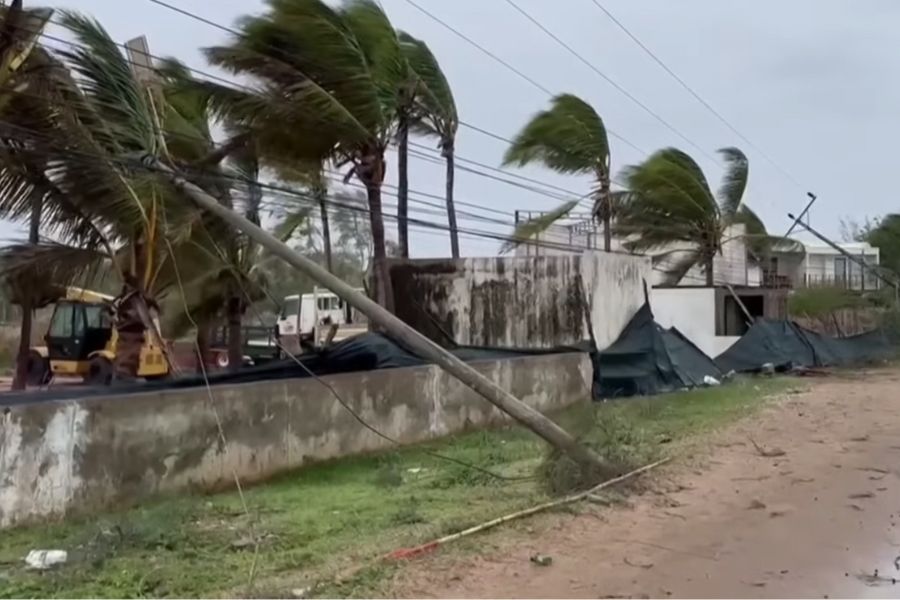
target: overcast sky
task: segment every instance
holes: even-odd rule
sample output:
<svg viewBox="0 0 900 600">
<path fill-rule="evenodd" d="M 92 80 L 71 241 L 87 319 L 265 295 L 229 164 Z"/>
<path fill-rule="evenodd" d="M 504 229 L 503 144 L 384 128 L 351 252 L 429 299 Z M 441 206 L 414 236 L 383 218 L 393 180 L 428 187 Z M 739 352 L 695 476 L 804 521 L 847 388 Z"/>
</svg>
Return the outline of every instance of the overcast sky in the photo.
<svg viewBox="0 0 900 600">
<path fill-rule="evenodd" d="M 554 92 L 575 92 L 594 105 L 610 129 L 646 152 L 674 144 L 699 161 L 713 185 L 718 185 L 722 166 L 704 156 L 723 146 L 740 146 L 750 158 L 750 185 L 746 200 L 764 219 L 771 232 L 782 232 L 789 224 L 785 213 L 801 211 L 808 190 L 820 195 L 812 215 L 812 225 L 837 236 L 841 216 L 860 218 L 896 211 L 892 179 L 897 169 L 896 140 L 900 138 L 900 2 L 889 0 L 762 0 L 747 3 L 710 0 L 606 0 L 599 1 L 757 147 L 800 183 L 794 183 L 690 96 L 589 0 L 516 0 L 517 4 L 697 146 L 688 143 L 566 51 L 504 0 L 415 0 L 425 8 Z M 510 138 L 533 113 L 547 105 L 549 97 L 402 0 L 381 0 L 394 25 L 428 42 L 453 87 L 461 120 Z M 211 72 L 197 48 L 225 42 L 227 34 L 145 0 L 51 0 L 50 5 L 80 10 L 96 16 L 119 42 L 146 34 L 153 54 L 177 56 L 190 66 Z M 515 209 L 549 209 L 558 201 L 465 172 L 457 173 L 457 199 L 509 212 L 508 221 Z M 224 25 L 233 25 L 239 15 L 263 10 L 262 0 L 167 0 L 173 4 Z M 463 127 L 456 145 L 460 157 L 499 166 L 506 144 Z M 411 158 L 411 190 L 443 195 L 443 167 Z M 413 233 L 413 256 L 440 256 L 450 253 L 445 232 Z M 589 180 L 528 168 L 520 173 L 581 193 L 589 191 Z M 613 171 L 642 160 L 644 154 L 613 138 Z M 464 255 L 495 254 L 495 241 L 463 239 Z M 461 220 L 460 227 L 506 231 L 505 227 Z M 389 183 L 395 183 L 396 161 L 390 156 Z M 445 221 L 441 215 L 418 215 L 424 219 Z"/>
</svg>

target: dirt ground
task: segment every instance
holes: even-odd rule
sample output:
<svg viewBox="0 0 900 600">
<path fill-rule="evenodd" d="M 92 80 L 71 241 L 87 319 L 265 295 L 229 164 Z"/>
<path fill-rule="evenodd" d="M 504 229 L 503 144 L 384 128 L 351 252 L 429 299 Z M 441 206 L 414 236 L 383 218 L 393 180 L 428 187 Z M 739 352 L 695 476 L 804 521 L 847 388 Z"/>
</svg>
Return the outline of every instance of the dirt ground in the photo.
<svg viewBox="0 0 900 600">
<path fill-rule="evenodd" d="M 900 385 L 900 368 L 838 374 L 797 384 L 806 391 L 789 394 L 760 413 L 712 436 L 701 451 L 653 478 L 642 495 L 630 497 L 628 504 L 609 507 L 585 505 L 577 514 L 547 514 L 465 542 L 476 545 L 476 552 L 448 548 L 404 566 L 394 578 L 393 593 L 407 597 L 900 597 Z M 529 560 L 536 553 L 552 557 L 552 564 L 543 567 Z"/>
</svg>

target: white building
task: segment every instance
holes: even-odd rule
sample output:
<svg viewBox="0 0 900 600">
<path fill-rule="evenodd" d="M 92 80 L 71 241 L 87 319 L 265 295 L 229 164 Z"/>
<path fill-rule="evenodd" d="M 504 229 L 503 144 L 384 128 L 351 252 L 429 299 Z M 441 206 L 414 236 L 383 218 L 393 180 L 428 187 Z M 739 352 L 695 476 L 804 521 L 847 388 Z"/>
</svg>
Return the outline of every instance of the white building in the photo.
<svg viewBox="0 0 900 600">
<path fill-rule="evenodd" d="M 797 240 L 803 245 L 804 252 L 777 252 L 761 265 L 750 258 L 744 236 L 744 225 L 736 224 L 726 230 L 721 252 L 713 259 L 714 285 L 785 288 L 797 288 L 835 286 L 858 290 L 872 290 L 880 288 L 880 280 L 870 271 L 866 271 L 857 263 L 827 244 Z M 577 253 L 586 248 L 603 249 L 602 227 L 591 219 L 589 213 L 574 214 L 550 226 L 532 243 L 521 244 L 516 250 L 516 255 L 547 255 Z M 668 248 L 655 250 L 653 281 L 649 282 L 653 286 L 665 285 L 666 272 L 683 254 L 679 252 L 681 245 L 687 252 L 691 245 L 674 244 Z M 864 242 L 837 244 L 843 250 L 869 265 L 880 265 L 879 249 Z M 702 286 L 706 284 L 706 276 L 699 264 L 690 269 L 679 282 L 678 286 Z M 611 247 L 613 252 L 627 252 L 621 239 L 613 238 Z M 526 220 L 538 214 L 521 212 L 518 216 L 522 220 Z"/>
<path fill-rule="evenodd" d="M 569 217 L 551 225 L 530 243 L 520 244 L 516 249 L 516 254 L 522 256 L 567 254 L 581 252 L 585 249 L 603 249 L 603 235 L 602 226 L 591 219 L 589 215 L 582 214 Z M 760 274 L 748 257 L 744 236 L 744 225 L 736 224 L 726 230 L 721 252 L 713 260 L 714 284 L 740 286 L 759 285 Z M 649 283 L 653 286 L 664 285 L 667 280 L 667 271 L 692 248 L 690 244 L 682 243 L 654 250 L 653 279 Z M 706 284 L 706 277 L 701 265 L 695 265 L 684 275 L 678 285 L 687 286 L 701 286 Z M 613 252 L 629 253 L 624 246 L 624 239 L 612 238 L 610 247 Z M 539 214 L 522 212 L 517 215 L 522 222 Z"/>
<path fill-rule="evenodd" d="M 857 258 L 858 263 L 833 247 L 823 243 L 812 243 L 803 241 L 804 253 L 775 253 L 767 263 L 759 267 L 758 272 L 759 284 L 768 287 L 787 287 L 791 288 L 828 287 L 836 286 L 856 290 L 874 290 L 880 288 L 881 283 L 871 270 L 863 269 L 859 262 L 868 265 L 876 266 L 880 264 L 879 249 L 865 242 L 841 243 L 837 245 L 848 254 Z"/>
</svg>

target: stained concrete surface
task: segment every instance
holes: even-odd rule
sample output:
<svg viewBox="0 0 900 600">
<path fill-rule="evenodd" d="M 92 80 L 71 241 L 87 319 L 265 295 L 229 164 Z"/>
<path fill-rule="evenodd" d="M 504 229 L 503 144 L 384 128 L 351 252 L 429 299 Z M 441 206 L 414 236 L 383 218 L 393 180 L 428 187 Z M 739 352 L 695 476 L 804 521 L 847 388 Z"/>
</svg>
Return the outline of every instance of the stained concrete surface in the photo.
<svg viewBox="0 0 900 600">
<path fill-rule="evenodd" d="M 372 427 L 402 444 L 416 443 L 508 420 L 501 412 L 469 388 L 435 365 L 329 375 L 318 379 L 277 380 L 215 386 L 211 392 L 202 387 L 163 390 L 122 396 L 108 395 L 6 407 L 0 414 L 0 528 L 68 514 L 89 514 L 145 500 L 157 494 L 185 491 L 214 491 L 231 485 L 235 476 L 249 484 L 313 462 L 388 448 L 392 443 L 362 425 L 346 406 Z M 546 412 L 560 409 L 590 396 L 592 370 L 587 353 L 561 353 L 471 362 L 473 367 L 535 409 Z"/>
<path fill-rule="evenodd" d="M 600 508 L 587 505 L 578 516 L 547 515 L 478 540 L 481 553 L 444 553 L 410 564 L 396 579 L 396 594 L 404 596 L 451 597 L 835 597 L 900 598 L 900 466 L 900 369 L 835 376 L 810 383 L 809 391 L 784 396 L 775 406 L 713 437 L 698 458 L 663 472 L 630 507 Z M 552 566 L 538 567 L 528 561 L 535 552 L 553 557 Z M 768 454 L 785 453 L 780 456 L 762 456 L 753 441 Z"/>
</svg>

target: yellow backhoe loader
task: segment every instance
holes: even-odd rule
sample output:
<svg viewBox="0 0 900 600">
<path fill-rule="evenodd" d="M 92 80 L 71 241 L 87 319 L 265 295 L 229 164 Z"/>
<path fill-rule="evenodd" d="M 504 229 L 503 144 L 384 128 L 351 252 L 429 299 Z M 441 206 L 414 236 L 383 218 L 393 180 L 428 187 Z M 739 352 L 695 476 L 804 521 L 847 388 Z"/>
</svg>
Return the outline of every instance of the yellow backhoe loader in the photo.
<svg viewBox="0 0 900 600">
<path fill-rule="evenodd" d="M 118 335 L 113 325 L 113 297 L 97 292 L 68 286 L 65 291 L 65 295 L 56 300 L 48 331 L 45 337 L 46 346 L 31 347 L 28 382 L 32 385 L 42 385 L 47 383 L 55 376 L 80 376 L 87 384 L 104 385 L 111 382 Z M 157 342 L 154 335 L 148 333 L 141 351 L 138 375 L 149 380 L 169 376 L 169 367 L 164 350 Z"/>
</svg>

